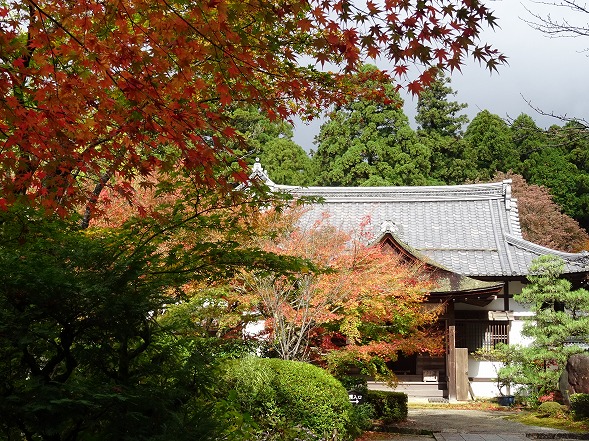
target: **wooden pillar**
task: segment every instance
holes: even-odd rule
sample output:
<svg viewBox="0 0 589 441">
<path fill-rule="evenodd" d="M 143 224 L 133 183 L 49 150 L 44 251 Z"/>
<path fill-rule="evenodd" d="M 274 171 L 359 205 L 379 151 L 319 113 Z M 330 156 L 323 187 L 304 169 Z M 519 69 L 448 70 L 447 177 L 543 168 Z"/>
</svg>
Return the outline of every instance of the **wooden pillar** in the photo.
<svg viewBox="0 0 589 441">
<path fill-rule="evenodd" d="M 504 284 L 504 311 L 509 311 L 510 309 L 510 305 L 509 296 L 510 292 L 509 287 L 509 281 L 506 281 Z"/>
<path fill-rule="evenodd" d="M 455 326 L 451 325 L 448 329 L 447 359 L 447 375 L 448 379 L 447 383 L 448 389 L 448 398 L 450 402 L 456 401 L 457 397 L 456 392 L 456 368 L 455 333 Z"/>
<path fill-rule="evenodd" d="M 455 348 L 456 370 L 456 399 L 459 401 L 467 401 L 469 392 L 468 367 L 468 348 Z"/>
</svg>

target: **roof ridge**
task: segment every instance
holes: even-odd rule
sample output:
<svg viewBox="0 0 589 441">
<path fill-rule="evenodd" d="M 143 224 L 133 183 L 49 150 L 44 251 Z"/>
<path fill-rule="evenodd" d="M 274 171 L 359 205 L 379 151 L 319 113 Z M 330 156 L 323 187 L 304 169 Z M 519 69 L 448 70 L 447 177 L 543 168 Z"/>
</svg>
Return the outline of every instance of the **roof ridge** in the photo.
<svg viewBox="0 0 589 441">
<path fill-rule="evenodd" d="M 519 238 L 511 234 L 505 234 L 505 240 L 510 244 L 535 253 L 540 254 L 549 254 L 561 257 L 565 260 L 577 262 L 578 261 L 584 264 L 589 264 L 589 251 L 582 251 L 578 253 L 571 253 L 552 249 L 526 240 L 522 238 Z"/>
<path fill-rule="evenodd" d="M 324 191 L 345 192 L 349 191 L 362 192 L 397 191 L 401 192 L 430 191 L 436 192 L 457 191 L 482 191 L 499 190 L 500 194 L 504 194 L 503 187 L 506 181 L 500 182 L 481 183 L 469 184 L 447 185 L 411 186 L 310 186 L 306 187 L 286 185 L 276 185 L 277 188 L 292 190 L 297 189 L 304 191 Z"/>
<path fill-rule="evenodd" d="M 509 234 L 520 239 L 524 239 L 523 238 L 519 213 L 519 209 L 518 200 L 514 197 L 511 201 L 511 205 L 508 222 L 509 228 L 508 234 Z"/>
<path fill-rule="evenodd" d="M 348 202 L 354 202 L 373 201 L 377 198 L 380 202 L 395 201 L 410 201 L 418 199 L 422 201 L 475 200 L 503 200 L 508 205 L 511 200 L 505 190 L 506 186 L 505 182 L 459 185 L 445 186 L 406 186 L 398 187 L 394 186 L 386 187 L 303 187 L 276 185 L 273 190 L 284 191 L 295 195 L 310 195 L 322 197 L 326 200 L 336 200 L 343 199 Z"/>
<path fill-rule="evenodd" d="M 506 246 L 503 238 L 506 233 L 504 229 L 505 222 L 509 227 L 511 216 L 509 210 L 511 210 L 511 201 L 507 199 L 506 203 L 507 219 L 503 219 L 503 210 L 500 209 L 496 211 L 490 208 L 491 217 L 491 221 L 493 225 L 493 231 L 498 250 L 500 250 L 498 254 L 500 265 L 503 270 L 504 274 L 508 271 L 507 274 L 513 274 L 515 269 L 513 259 L 509 251 L 509 247 Z M 489 201 L 489 206 L 494 202 Z"/>
</svg>

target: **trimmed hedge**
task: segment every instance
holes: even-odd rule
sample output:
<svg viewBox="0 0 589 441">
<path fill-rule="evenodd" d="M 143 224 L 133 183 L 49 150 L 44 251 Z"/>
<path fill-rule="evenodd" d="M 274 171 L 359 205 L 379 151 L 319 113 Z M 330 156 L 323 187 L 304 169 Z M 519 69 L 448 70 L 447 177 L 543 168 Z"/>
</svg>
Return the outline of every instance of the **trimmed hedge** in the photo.
<svg viewBox="0 0 589 441">
<path fill-rule="evenodd" d="M 273 439 L 300 439 L 305 432 L 310 438 L 314 436 L 337 440 L 352 439 L 358 432 L 347 392 L 339 382 L 324 370 L 311 364 L 300 362 L 251 357 L 228 362 L 224 368 L 225 393 L 234 391 L 242 412 L 247 412 L 260 427 L 261 432 Z"/>
<path fill-rule="evenodd" d="M 578 394 L 573 394 L 569 397 L 571 410 L 572 410 L 575 417 L 581 419 L 589 418 L 589 393 L 576 393 Z"/>
<path fill-rule="evenodd" d="M 369 390 L 366 397 L 368 402 L 373 406 L 375 413 L 375 418 L 381 420 L 386 424 L 406 420 L 408 413 L 408 408 L 407 406 L 408 398 L 405 393 L 388 391 L 377 391 Z"/>
</svg>

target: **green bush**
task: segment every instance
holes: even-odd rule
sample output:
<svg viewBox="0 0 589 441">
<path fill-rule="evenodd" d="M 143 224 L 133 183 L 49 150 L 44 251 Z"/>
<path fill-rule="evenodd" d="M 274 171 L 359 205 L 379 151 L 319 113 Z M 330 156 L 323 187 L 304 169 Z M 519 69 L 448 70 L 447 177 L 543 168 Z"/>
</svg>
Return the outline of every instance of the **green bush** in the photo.
<svg viewBox="0 0 589 441">
<path fill-rule="evenodd" d="M 562 405 L 556 402 L 552 401 L 548 401 L 540 404 L 538 407 L 537 411 L 540 416 L 551 417 L 556 417 L 563 416 L 564 413 Z"/>
<path fill-rule="evenodd" d="M 405 420 L 408 414 L 407 403 L 408 398 L 405 393 L 384 391 L 368 391 L 367 400 L 374 407 L 375 413 L 375 418 L 380 419 L 385 423 L 390 423 Z"/>
<path fill-rule="evenodd" d="M 570 395 L 570 403 L 571 409 L 575 418 L 582 419 L 589 418 L 589 393 L 578 393 Z"/>
<path fill-rule="evenodd" d="M 369 403 L 361 403 L 363 404 L 354 405 L 352 408 L 352 412 L 351 417 L 353 426 L 359 429 L 357 435 L 361 434 L 360 432 L 371 428 L 373 424 L 372 419 L 374 418 L 375 414 L 374 406 Z"/>
<path fill-rule="evenodd" d="M 248 413 L 259 426 L 264 439 L 278 439 L 282 440 L 301 439 L 315 439 L 319 437 L 340 440 L 350 439 L 357 434 L 359 421 L 355 416 L 346 391 L 338 381 L 322 369 L 307 363 L 250 357 L 231 361 L 226 364 L 223 378 L 225 385 L 224 393 L 234 392 L 242 412 Z"/>
</svg>

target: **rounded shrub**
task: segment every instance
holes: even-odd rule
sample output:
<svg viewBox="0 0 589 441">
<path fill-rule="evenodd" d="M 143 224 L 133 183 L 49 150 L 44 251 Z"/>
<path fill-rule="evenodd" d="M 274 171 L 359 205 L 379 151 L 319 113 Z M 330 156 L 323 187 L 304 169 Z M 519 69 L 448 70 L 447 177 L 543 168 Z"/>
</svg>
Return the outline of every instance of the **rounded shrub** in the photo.
<svg viewBox="0 0 589 441">
<path fill-rule="evenodd" d="M 570 396 L 570 404 L 573 414 L 576 419 L 589 419 L 589 393 L 577 393 Z"/>
<path fill-rule="evenodd" d="M 540 404 L 537 410 L 540 416 L 551 417 L 558 417 L 563 416 L 564 412 L 563 411 L 563 406 L 559 403 L 552 401 L 548 401 Z"/>
<path fill-rule="evenodd" d="M 306 363 L 276 359 L 269 359 L 251 357 L 227 362 L 224 370 L 225 392 L 234 391 L 242 411 L 248 413 L 260 427 L 266 438 L 272 438 L 285 440 L 305 437 L 309 439 L 324 438 L 342 440 L 349 439 L 353 434 L 357 433 L 352 408 L 346 391 L 340 383 L 323 369 Z"/>
</svg>

